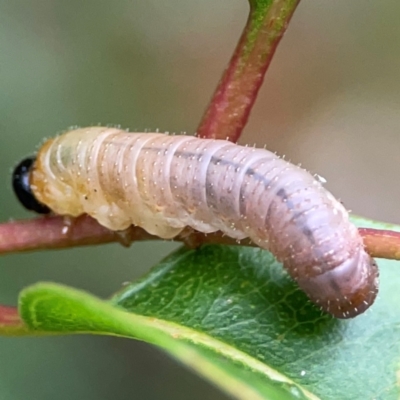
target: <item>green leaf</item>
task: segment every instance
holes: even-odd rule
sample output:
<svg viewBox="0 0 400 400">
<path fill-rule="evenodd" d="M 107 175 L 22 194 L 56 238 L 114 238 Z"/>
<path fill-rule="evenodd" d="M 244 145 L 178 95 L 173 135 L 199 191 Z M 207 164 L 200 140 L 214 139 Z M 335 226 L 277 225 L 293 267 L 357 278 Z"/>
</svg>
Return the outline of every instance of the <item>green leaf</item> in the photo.
<svg viewBox="0 0 400 400">
<path fill-rule="evenodd" d="M 228 345 L 200 332 L 163 320 L 152 317 L 145 317 L 124 311 L 86 293 L 67 287 L 50 283 L 40 283 L 25 289 L 20 295 L 20 314 L 33 333 L 91 333 L 131 337 L 157 345 L 218 385 L 227 392 L 241 399 L 299 399 L 316 398 L 306 396 L 302 389 L 285 377 L 249 356 Z"/>
<path fill-rule="evenodd" d="M 317 310 L 290 279 L 287 274 L 268 252 L 245 247 L 208 245 L 197 250 L 181 249 L 169 256 L 141 280 L 126 287 L 107 302 L 80 291 L 53 284 L 39 284 L 23 290 L 20 297 L 20 313 L 29 328 L 38 334 L 49 333 L 89 333 L 118 335 L 140 339 L 159 346 L 237 398 L 246 399 L 289 399 L 293 398 L 352 399 L 396 399 L 400 396 L 398 387 L 400 315 L 397 304 L 400 300 L 400 274 L 394 261 L 379 261 L 381 281 L 380 293 L 376 302 L 366 313 L 352 320 L 337 320 Z M 380 227 L 378 223 L 357 219 L 358 225 Z"/>
</svg>

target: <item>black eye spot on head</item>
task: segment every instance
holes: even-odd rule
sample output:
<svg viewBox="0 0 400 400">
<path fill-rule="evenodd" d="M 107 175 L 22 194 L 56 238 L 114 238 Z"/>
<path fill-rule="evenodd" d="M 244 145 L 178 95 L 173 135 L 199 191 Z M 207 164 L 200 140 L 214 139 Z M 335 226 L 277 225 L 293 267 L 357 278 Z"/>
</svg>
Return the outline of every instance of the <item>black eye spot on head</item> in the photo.
<svg viewBox="0 0 400 400">
<path fill-rule="evenodd" d="M 17 165 L 13 171 L 12 180 L 13 189 L 16 196 L 20 202 L 25 208 L 29 210 L 34 211 L 40 214 L 47 214 L 51 212 L 49 208 L 38 201 L 35 197 L 32 191 L 30 186 L 29 179 L 31 168 L 35 160 L 34 158 L 26 158 Z"/>
</svg>

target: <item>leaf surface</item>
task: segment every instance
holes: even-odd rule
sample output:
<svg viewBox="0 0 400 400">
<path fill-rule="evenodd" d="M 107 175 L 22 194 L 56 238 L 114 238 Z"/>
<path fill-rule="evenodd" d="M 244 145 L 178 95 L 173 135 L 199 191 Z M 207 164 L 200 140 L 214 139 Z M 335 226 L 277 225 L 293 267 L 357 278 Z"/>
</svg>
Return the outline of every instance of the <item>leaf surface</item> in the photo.
<svg viewBox="0 0 400 400">
<path fill-rule="evenodd" d="M 381 281 L 379 294 L 375 303 L 366 313 L 351 320 L 338 320 L 320 312 L 296 286 L 271 254 L 259 249 L 234 246 L 207 245 L 195 250 L 181 248 L 161 262 L 141 280 L 127 286 L 108 301 L 103 301 L 81 291 L 49 283 L 41 283 L 25 289 L 20 295 L 20 312 L 31 333 L 87 333 L 117 335 L 135 338 L 157 345 L 207 378 L 235 397 L 242 399 L 396 399 L 400 396 L 398 387 L 400 315 L 400 274 L 396 261 L 378 260 Z M 399 228 L 356 218 L 357 225 L 395 229 Z"/>
</svg>

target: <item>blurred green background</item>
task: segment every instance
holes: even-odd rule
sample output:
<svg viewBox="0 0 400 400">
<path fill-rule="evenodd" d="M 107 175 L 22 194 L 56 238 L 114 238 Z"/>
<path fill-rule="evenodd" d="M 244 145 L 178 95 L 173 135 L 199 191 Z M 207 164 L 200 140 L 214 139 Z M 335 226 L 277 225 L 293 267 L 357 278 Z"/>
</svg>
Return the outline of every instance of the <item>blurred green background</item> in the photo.
<svg viewBox="0 0 400 400">
<path fill-rule="evenodd" d="M 72 125 L 119 124 L 132 130 L 155 129 L 193 132 L 237 40 L 247 16 L 246 0 L 197 1 L 179 0 L 96 0 L 70 0 L 10 1 L 0 0 L 0 221 L 30 217 L 15 201 L 10 188 L 10 170 L 21 158 L 33 152 L 43 139 Z M 399 1 L 367 2 L 363 0 L 303 0 L 277 53 L 241 143 L 265 145 L 327 178 L 330 189 L 355 212 L 369 217 L 400 223 L 398 204 L 400 189 L 396 179 L 399 162 L 400 45 Z M 121 339 L 94 337 L 61 337 L 36 339 L 0 338 L 0 400 L 46 399 L 227 399 L 224 395 L 157 350 L 145 344 Z M 43 280 L 65 283 L 107 298 L 125 282 L 137 278 L 175 247 L 172 243 L 137 243 L 128 250 L 116 245 L 82 249 L 14 255 L 1 258 L 0 303 L 15 304 L 18 292 L 27 285 Z"/>
</svg>

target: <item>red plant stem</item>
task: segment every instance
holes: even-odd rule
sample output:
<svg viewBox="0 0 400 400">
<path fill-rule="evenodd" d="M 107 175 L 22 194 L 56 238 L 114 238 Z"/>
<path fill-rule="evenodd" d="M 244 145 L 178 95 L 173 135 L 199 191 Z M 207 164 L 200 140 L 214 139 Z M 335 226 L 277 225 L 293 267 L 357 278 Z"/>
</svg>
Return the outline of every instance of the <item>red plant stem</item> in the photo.
<svg viewBox="0 0 400 400">
<path fill-rule="evenodd" d="M 6 223 L 0 225 L 0 254 L 6 254 L 12 252 L 18 252 L 49 249 L 55 249 L 109 243 L 118 241 L 125 245 L 137 239 L 135 235 L 139 236 L 141 241 L 152 237 L 145 231 L 138 228 L 130 232 L 130 237 L 126 234 L 109 230 L 100 225 L 93 219 L 88 216 L 84 215 L 75 219 L 65 218 L 59 216 L 43 217 L 30 220 L 10 222 Z"/>
<path fill-rule="evenodd" d="M 201 121 L 196 135 L 203 138 L 222 139 L 227 139 L 233 142 L 238 140 L 248 119 L 249 115 L 275 51 L 300 0 L 280 0 L 260 1 L 250 1 L 250 11 L 247 23 L 237 46 L 228 66 L 223 75 L 204 115 Z"/>
<path fill-rule="evenodd" d="M 0 224 L 0 254 L 6 254 L 18 252 L 68 248 L 75 247 L 118 242 L 125 246 L 129 246 L 132 242 L 150 240 L 161 240 L 159 237 L 151 235 L 141 228 L 133 226 L 126 230 L 118 232 L 109 230 L 100 225 L 92 218 L 86 215 L 73 219 L 68 219 L 58 216 L 45 217 L 22 221 L 11 222 Z M 203 243 L 217 243 L 234 244 L 238 242 L 228 237 L 219 232 L 214 234 L 205 235 L 188 228 L 187 228 L 173 240 L 184 242 L 188 247 L 197 247 Z M 242 241 L 242 243 L 250 243 L 247 241 Z"/>
<path fill-rule="evenodd" d="M 21 322 L 16 308 L 7 306 L 0 305 L 0 326 L 12 325 L 16 323 L 20 324 Z"/>
<path fill-rule="evenodd" d="M 85 215 L 70 221 L 58 216 L 46 217 L 23 221 L 19 221 L 0 224 L 0 254 L 8 254 L 18 252 L 48 249 L 57 249 L 118 242 L 125 246 L 137 241 L 160 240 L 157 236 L 150 235 L 145 230 L 134 226 L 122 232 L 111 231 L 101 226 L 91 217 Z M 400 232 L 367 228 L 359 228 L 360 233 L 363 238 L 367 252 L 374 257 L 400 260 Z M 219 232 L 207 235 L 187 228 L 173 240 L 182 242 L 191 247 L 196 247 L 207 243 L 231 245 L 237 244 L 251 246 L 256 246 L 249 240 L 243 240 L 239 242 Z"/>
<path fill-rule="evenodd" d="M 400 260 L 400 232 L 393 231 L 389 230 L 384 230 L 368 228 L 360 228 L 359 231 L 363 239 L 367 252 L 374 257 L 380 258 Z"/>
<path fill-rule="evenodd" d="M 28 333 L 28 329 L 23 322 L 20 317 L 18 313 L 18 309 L 15 307 L 0 305 L 0 332 L 1 336 L 14 336 L 23 335 Z"/>
</svg>

